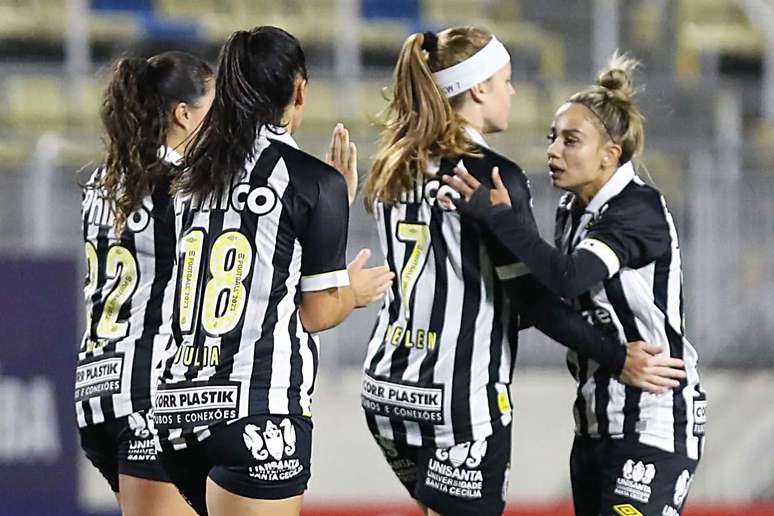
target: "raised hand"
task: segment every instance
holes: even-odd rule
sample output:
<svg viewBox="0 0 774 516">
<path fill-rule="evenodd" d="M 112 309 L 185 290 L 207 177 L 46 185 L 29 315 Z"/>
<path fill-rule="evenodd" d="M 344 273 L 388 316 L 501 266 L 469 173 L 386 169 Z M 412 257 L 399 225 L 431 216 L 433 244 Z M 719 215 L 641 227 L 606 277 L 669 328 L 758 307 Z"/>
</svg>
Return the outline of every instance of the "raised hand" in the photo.
<svg viewBox="0 0 774 516">
<path fill-rule="evenodd" d="M 442 180 L 460 194 L 464 202 L 471 203 L 474 196 L 480 197 L 485 193 L 484 188 L 478 180 L 461 167 L 457 166 L 454 170 L 455 176 L 444 176 Z M 488 205 L 493 205 L 504 204 L 511 207 L 511 200 L 507 189 L 502 181 L 498 167 L 493 167 L 492 172 L 492 181 L 494 188 L 489 190 Z M 485 202 L 485 197 L 480 201 Z"/>
<path fill-rule="evenodd" d="M 678 387 L 682 379 L 686 378 L 683 361 L 679 359 L 657 355 L 661 350 L 660 346 L 640 341 L 636 341 L 627 344 L 627 354 L 625 364 L 619 378 L 623 383 L 652 393 L 661 394 Z"/>
<path fill-rule="evenodd" d="M 349 204 L 352 204 L 357 194 L 358 183 L 357 160 L 357 149 L 355 143 L 350 141 L 349 133 L 343 124 L 339 123 L 333 129 L 331 141 L 329 149 L 325 157 L 325 161 L 339 171 L 347 182 Z"/>
<path fill-rule="evenodd" d="M 360 308 L 368 305 L 383 298 L 385 294 L 390 287 L 395 276 L 386 266 L 379 266 L 365 269 L 364 267 L 371 255 L 371 251 L 367 249 L 361 249 L 353 261 L 348 265 L 348 269 L 350 284 L 354 297 L 354 301 L 355 307 Z"/>
</svg>

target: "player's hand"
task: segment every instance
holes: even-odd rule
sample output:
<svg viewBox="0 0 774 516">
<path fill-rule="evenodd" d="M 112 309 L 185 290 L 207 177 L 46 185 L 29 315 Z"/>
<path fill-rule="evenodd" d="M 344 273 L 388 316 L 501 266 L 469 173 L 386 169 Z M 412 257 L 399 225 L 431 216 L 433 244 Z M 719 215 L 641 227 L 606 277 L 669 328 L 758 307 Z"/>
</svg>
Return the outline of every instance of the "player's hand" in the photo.
<svg viewBox="0 0 774 516">
<path fill-rule="evenodd" d="M 357 159 L 357 149 L 355 143 L 350 141 L 349 133 L 343 124 L 339 123 L 333 128 L 332 137 L 329 149 L 325 157 L 325 161 L 339 171 L 344 178 L 347 184 L 349 205 L 352 205 L 357 194 L 358 184 Z"/>
<path fill-rule="evenodd" d="M 619 378 L 623 383 L 652 393 L 661 394 L 678 387 L 682 379 L 686 378 L 683 361 L 679 359 L 665 356 L 657 356 L 661 350 L 660 346 L 640 341 L 627 343 L 627 353 L 624 367 Z"/>
<path fill-rule="evenodd" d="M 443 181 L 460 194 L 465 202 L 469 203 L 478 190 L 479 194 L 486 193 L 479 190 L 485 189 L 478 180 L 461 167 L 457 166 L 454 170 L 455 176 L 443 176 Z M 498 167 L 493 167 L 492 172 L 492 183 L 494 188 L 490 189 L 488 197 L 489 205 L 496 205 L 503 204 L 511 207 L 511 201 L 510 196 L 501 178 Z"/>
<path fill-rule="evenodd" d="M 388 289 L 392 286 L 392 281 L 395 276 L 386 266 L 380 266 L 369 268 L 363 268 L 371 255 L 371 251 L 367 249 L 361 249 L 353 261 L 349 264 L 347 269 L 349 274 L 350 284 L 354 297 L 354 303 L 356 308 L 364 307 L 383 298 Z"/>
</svg>

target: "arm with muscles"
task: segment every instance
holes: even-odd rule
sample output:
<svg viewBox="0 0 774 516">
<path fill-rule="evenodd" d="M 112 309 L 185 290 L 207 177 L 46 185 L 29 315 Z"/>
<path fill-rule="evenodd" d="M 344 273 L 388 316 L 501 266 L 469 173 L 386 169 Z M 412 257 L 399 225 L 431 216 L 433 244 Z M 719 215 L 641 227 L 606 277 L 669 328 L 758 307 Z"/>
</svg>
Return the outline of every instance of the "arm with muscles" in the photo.
<svg viewBox="0 0 774 516">
<path fill-rule="evenodd" d="M 598 362 L 624 383 L 650 392 L 659 393 L 679 386 L 678 380 L 685 377 L 684 371 L 680 370 L 684 363 L 678 359 L 654 356 L 661 350 L 658 346 L 639 341 L 622 346 L 614 335 L 606 333 L 588 323 L 578 312 L 535 280 L 534 276 L 528 275 L 513 281 L 510 287 L 515 291 L 512 297 L 516 309 L 526 322 L 562 345 Z"/>
<path fill-rule="evenodd" d="M 320 187 L 318 200 L 309 217 L 309 223 L 300 239 L 302 248 L 301 281 L 302 298 L 299 313 L 303 327 L 312 334 L 334 327 L 342 322 L 354 308 L 365 306 L 382 297 L 390 285 L 393 275 L 386 267 L 362 268 L 370 255 L 370 251 L 362 250 L 348 267 L 344 269 L 347 235 L 348 217 L 347 192 L 345 182 L 334 176 L 329 176 L 335 179 Z"/>
</svg>

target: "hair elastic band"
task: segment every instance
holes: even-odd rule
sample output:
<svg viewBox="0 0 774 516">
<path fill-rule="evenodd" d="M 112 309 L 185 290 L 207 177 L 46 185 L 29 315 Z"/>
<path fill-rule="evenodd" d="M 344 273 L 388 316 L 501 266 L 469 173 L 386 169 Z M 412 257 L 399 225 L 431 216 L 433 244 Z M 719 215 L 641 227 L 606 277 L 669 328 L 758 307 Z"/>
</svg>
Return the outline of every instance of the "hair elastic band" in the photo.
<svg viewBox="0 0 774 516">
<path fill-rule="evenodd" d="M 502 44 L 493 35 L 491 40 L 479 51 L 467 59 L 451 67 L 433 73 L 434 80 L 447 97 L 452 97 L 467 90 L 491 77 L 502 67 L 510 61 L 510 55 Z"/>
</svg>

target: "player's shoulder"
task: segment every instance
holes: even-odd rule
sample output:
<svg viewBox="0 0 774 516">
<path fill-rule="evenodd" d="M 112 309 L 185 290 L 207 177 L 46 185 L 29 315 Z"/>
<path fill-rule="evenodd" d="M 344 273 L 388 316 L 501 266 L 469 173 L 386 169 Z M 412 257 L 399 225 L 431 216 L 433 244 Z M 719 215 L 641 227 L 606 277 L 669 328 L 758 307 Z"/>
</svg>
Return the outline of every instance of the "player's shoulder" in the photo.
<svg viewBox="0 0 774 516">
<path fill-rule="evenodd" d="M 341 173 L 330 165 L 310 154 L 285 142 L 278 140 L 271 140 L 270 148 L 274 150 L 284 162 L 292 182 L 307 183 L 329 186 L 333 185 L 343 185 L 346 189 L 346 183 Z"/>
<path fill-rule="evenodd" d="M 609 200 L 607 204 L 609 208 L 617 211 L 632 212 L 653 212 L 658 213 L 663 212 L 664 201 L 660 192 L 657 188 L 642 181 L 639 177 L 635 177 L 616 195 Z"/>
<path fill-rule="evenodd" d="M 526 177 L 521 167 L 513 161 L 505 156 L 487 147 L 479 146 L 476 150 L 475 155 L 468 155 L 463 157 L 463 162 L 468 170 L 474 169 L 477 171 L 486 171 L 487 175 L 491 174 L 491 169 L 495 166 L 499 168 L 501 175 L 506 174 L 514 174 Z"/>
</svg>

